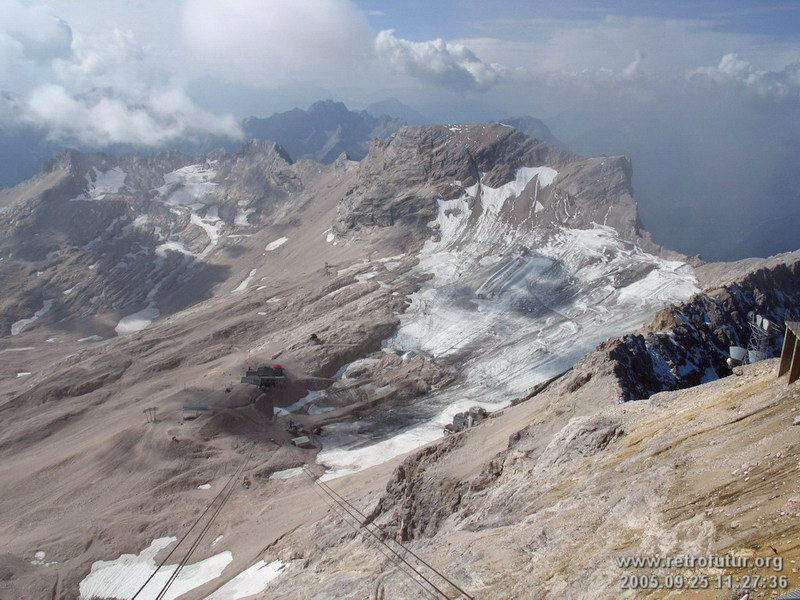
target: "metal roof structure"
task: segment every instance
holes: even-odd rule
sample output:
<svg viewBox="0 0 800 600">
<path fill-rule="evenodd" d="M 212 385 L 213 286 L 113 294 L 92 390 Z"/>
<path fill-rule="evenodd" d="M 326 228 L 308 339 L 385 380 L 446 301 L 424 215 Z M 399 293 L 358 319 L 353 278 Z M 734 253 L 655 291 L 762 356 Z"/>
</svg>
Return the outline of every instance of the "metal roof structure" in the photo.
<svg viewBox="0 0 800 600">
<path fill-rule="evenodd" d="M 257 386 L 263 389 L 274 387 L 280 383 L 286 381 L 286 375 L 281 365 L 274 365 L 267 367 L 261 367 L 257 369 L 247 369 L 245 376 L 241 377 L 241 382 Z"/>
<path fill-rule="evenodd" d="M 778 378 L 788 373 L 788 383 L 790 384 L 800 378 L 800 321 L 786 321 L 786 328 L 778 372 Z"/>
<path fill-rule="evenodd" d="M 789 592 L 774 599 L 775 600 L 800 600 L 800 588 Z"/>
</svg>

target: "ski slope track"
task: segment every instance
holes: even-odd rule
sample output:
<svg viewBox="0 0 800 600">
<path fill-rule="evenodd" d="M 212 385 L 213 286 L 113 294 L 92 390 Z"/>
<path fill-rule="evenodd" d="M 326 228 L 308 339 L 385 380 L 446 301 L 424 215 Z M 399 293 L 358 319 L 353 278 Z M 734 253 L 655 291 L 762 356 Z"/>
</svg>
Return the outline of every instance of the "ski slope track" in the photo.
<svg viewBox="0 0 800 600">
<path fill-rule="evenodd" d="M 412 298 L 395 336 L 387 342 L 388 348 L 401 352 L 416 351 L 456 367 L 460 374 L 458 383 L 428 395 L 407 411 L 409 419 L 417 418 L 417 424 L 368 446 L 362 439 L 331 432 L 319 460 L 329 468 L 326 480 L 367 468 L 437 439 L 456 413 L 477 405 L 495 411 L 528 392 L 533 386 L 569 368 L 604 339 L 634 330 L 665 305 L 680 302 L 700 291 L 692 268 L 684 262 L 663 260 L 624 240 L 614 228 L 597 224 L 590 229 L 533 226 L 538 191 L 556 182 L 557 172 L 549 167 L 519 168 L 513 180 L 495 189 L 478 182 L 457 199 L 439 201 L 437 218 L 429 224 L 433 237 L 424 244 L 416 271 L 433 275 Z M 532 200 L 523 206 L 517 205 L 518 197 L 528 186 L 533 186 Z"/>
</svg>

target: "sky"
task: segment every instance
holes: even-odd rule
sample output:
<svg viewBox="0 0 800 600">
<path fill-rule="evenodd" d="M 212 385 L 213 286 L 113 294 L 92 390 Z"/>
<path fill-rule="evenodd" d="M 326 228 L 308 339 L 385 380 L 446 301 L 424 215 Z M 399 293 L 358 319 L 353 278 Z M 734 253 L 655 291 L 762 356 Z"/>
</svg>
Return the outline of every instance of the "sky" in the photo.
<svg viewBox="0 0 800 600">
<path fill-rule="evenodd" d="M 249 114 L 266 115 L 330 97 L 356 108 L 394 96 L 436 121 L 487 120 L 527 114 L 542 118 L 570 149 L 583 154 L 625 154 L 632 158 L 636 193 L 644 223 L 657 240 L 682 251 L 721 258 L 770 253 L 798 246 L 785 221 L 800 216 L 800 175 L 795 173 L 800 142 L 800 5 L 799 1 L 527 0 L 135 0 L 0 0 L 0 92 L 0 124 L 26 122 L 46 129 L 51 137 L 101 147 L 121 143 L 153 148 L 202 134 L 241 137 L 238 121 Z"/>
</svg>

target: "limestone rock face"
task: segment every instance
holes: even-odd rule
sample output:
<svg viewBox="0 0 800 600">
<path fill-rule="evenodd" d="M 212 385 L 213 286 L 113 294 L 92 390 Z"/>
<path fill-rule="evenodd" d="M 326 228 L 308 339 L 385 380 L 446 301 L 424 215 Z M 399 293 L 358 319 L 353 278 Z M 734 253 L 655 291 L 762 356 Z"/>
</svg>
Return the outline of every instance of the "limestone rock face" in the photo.
<svg viewBox="0 0 800 600">
<path fill-rule="evenodd" d="M 614 372 L 620 383 L 622 397 L 626 400 L 644 399 L 660 391 L 686 388 L 731 374 L 727 362 L 730 346 L 747 347 L 751 332 L 747 315 L 752 312 L 768 318 L 775 326 L 775 335 L 770 339 L 767 350 L 772 357 L 781 351 L 784 321 L 793 319 L 800 304 L 800 257 L 791 255 L 783 262 L 754 270 L 737 280 L 697 295 L 687 302 L 663 309 L 639 332 L 606 342 L 600 348 L 614 365 Z"/>
<path fill-rule="evenodd" d="M 530 227 L 566 226 L 584 228 L 596 223 L 612 226 L 628 239 L 638 239 L 640 235 L 635 203 L 632 198 L 630 162 L 623 157 L 585 159 L 527 135 L 512 127 L 500 124 L 469 124 L 454 126 L 405 127 L 387 138 L 375 141 L 359 167 L 357 182 L 345 195 L 340 204 L 335 230 L 340 233 L 371 226 L 388 227 L 400 222 L 419 228 L 431 221 L 438 211 L 437 200 L 449 200 L 461 196 L 465 189 L 478 183 L 488 188 L 497 188 L 513 180 L 519 168 L 547 166 L 559 172 L 554 182 L 547 186 L 532 182 L 520 192 L 513 209 L 520 214 L 533 211 L 537 217 L 529 222 Z"/>
</svg>

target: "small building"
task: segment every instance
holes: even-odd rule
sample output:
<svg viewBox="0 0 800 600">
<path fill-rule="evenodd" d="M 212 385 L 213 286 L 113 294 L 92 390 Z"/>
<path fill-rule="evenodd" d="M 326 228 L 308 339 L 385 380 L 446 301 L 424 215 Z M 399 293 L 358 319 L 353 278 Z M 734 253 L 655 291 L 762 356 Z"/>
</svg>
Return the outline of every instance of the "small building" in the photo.
<svg viewBox="0 0 800 600">
<path fill-rule="evenodd" d="M 788 373 L 788 383 L 790 384 L 800 378 L 800 321 L 786 321 L 786 328 L 778 372 L 778 378 Z"/>
<path fill-rule="evenodd" d="M 257 369 L 248 369 L 242 378 L 240 382 L 258 386 L 261 390 L 265 389 L 275 387 L 279 384 L 285 382 L 286 376 L 282 365 L 276 365 L 261 367 Z"/>
<path fill-rule="evenodd" d="M 307 449 L 315 447 L 308 436 L 301 436 L 292 438 L 292 444 L 300 448 L 305 448 Z"/>
</svg>

